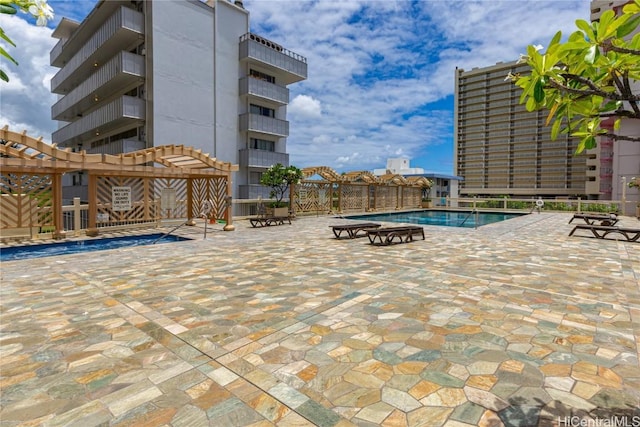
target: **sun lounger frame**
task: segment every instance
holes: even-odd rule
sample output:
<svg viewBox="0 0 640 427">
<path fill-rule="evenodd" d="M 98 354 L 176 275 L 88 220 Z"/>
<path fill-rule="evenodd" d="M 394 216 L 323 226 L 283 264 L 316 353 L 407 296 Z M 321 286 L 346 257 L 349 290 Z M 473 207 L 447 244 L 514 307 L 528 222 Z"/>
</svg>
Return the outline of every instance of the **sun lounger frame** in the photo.
<svg viewBox="0 0 640 427">
<path fill-rule="evenodd" d="M 606 239 L 609 234 L 619 234 L 623 236 L 626 241 L 640 243 L 640 229 L 626 228 L 611 226 L 588 224 L 580 224 L 575 226 L 569 234 L 570 237 L 578 230 L 589 230 L 595 238 Z M 615 240 L 621 240 L 620 238 Z"/>
<path fill-rule="evenodd" d="M 271 226 L 284 225 L 285 221 L 291 224 L 291 220 L 289 216 L 284 216 L 280 217 L 258 217 L 250 219 L 251 226 L 255 228 L 260 227 Z"/>
<path fill-rule="evenodd" d="M 345 238 L 352 239 L 359 237 L 365 237 L 369 229 L 379 228 L 382 224 L 372 223 L 356 223 L 352 224 L 348 224 L 336 225 L 330 226 L 332 229 L 336 239 L 342 239 L 342 233 L 346 232 Z M 358 235 L 359 232 L 363 232 L 362 234 Z"/>
<path fill-rule="evenodd" d="M 390 245 L 396 243 L 407 243 L 413 241 L 415 236 L 421 236 L 423 241 L 425 239 L 424 230 L 422 227 L 416 226 L 399 226 L 397 227 L 379 227 L 381 228 L 367 230 L 367 235 L 371 244 L 373 245 L 382 246 Z"/>
<path fill-rule="evenodd" d="M 570 220 L 569 224 L 573 222 L 574 219 L 583 219 L 587 225 L 596 225 L 596 221 L 600 223 L 599 225 L 606 226 L 613 226 L 620 221 L 619 220 L 616 213 L 604 214 L 576 213 Z"/>
</svg>

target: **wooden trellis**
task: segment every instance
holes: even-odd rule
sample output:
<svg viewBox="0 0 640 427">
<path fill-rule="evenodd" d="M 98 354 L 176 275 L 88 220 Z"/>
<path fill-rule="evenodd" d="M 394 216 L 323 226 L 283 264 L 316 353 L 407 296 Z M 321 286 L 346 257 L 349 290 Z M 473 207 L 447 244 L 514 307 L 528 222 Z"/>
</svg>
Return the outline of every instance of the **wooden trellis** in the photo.
<svg viewBox="0 0 640 427">
<path fill-rule="evenodd" d="M 179 145 L 161 146 L 118 155 L 92 154 L 63 150 L 23 133 L 12 132 L 6 126 L 0 130 L 0 183 L 2 199 L 2 214 L 0 218 L 0 233 L 11 235 L 7 231 L 28 229 L 27 235 L 33 235 L 32 228 L 46 229 L 56 237 L 64 236 L 62 217 L 62 174 L 80 171 L 88 174 L 88 234 L 97 234 L 99 228 L 133 224 L 154 223 L 162 219 L 199 217 L 204 212 L 212 218 L 224 218 L 227 223 L 224 230 L 232 230 L 231 175 L 239 166 L 219 161 L 192 148 Z M 147 166 L 158 163 L 161 167 Z"/>
<path fill-rule="evenodd" d="M 378 177 L 366 171 L 357 171 L 340 174 L 327 167 L 311 167 L 303 169 L 303 173 L 306 178 L 296 185 L 292 191 L 296 211 L 305 213 L 322 211 L 329 212 L 360 212 L 378 210 L 389 210 L 415 208 L 421 207 L 422 189 L 431 187 L 431 182 L 423 177 L 414 177 L 408 180 L 399 175 L 391 174 Z M 317 175 L 321 179 L 309 179 Z"/>
</svg>

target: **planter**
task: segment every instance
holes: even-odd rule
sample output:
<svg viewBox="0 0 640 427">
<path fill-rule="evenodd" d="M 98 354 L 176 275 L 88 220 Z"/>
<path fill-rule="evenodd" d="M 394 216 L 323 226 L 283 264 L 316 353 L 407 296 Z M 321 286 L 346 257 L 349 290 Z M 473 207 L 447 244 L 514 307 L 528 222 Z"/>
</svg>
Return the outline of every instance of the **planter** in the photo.
<svg viewBox="0 0 640 427">
<path fill-rule="evenodd" d="M 431 208 L 431 201 L 422 201 L 421 203 L 421 207 L 424 208 Z"/>
<path fill-rule="evenodd" d="M 276 217 L 284 217 L 288 216 L 289 212 L 288 211 L 289 208 L 285 206 L 286 207 L 280 207 L 274 208 L 268 207 L 266 208 L 266 212 L 267 216 Z"/>
</svg>

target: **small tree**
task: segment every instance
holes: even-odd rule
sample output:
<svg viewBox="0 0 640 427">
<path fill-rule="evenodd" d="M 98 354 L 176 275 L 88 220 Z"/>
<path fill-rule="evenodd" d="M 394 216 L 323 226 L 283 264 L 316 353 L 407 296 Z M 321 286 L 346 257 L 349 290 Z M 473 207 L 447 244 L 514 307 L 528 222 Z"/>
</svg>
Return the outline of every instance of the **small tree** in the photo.
<svg viewBox="0 0 640 427">
<path fill-rule="evenodd" d="M 618 16 L 611 10 L 604 11 L 598 22 L 575 21 L 579 30 L 571 34 L 565 43 L 560 42 L 561 32 L 556 33 L 545 52 L 541 53 L 541 47 L 528 46 L 526 55 L 521 55 L 520 62 L 525 62 L 532 68 L 529 75 L 514 75 L 510 73 L 507 78 L 523 89 L 519 103 L 525 103 L 528 111 L 548 109 L 547 126 L 552 122 L 551 136 L 554 140 L 561 132 L 581 139 L 576 152 L 594 148 L 597 136 L 604 136 L 615 140 L 640 141 L 639 135 L 621 135 L 601 127 L 604 120 L 615 117 L 614 130 L 620 130 L 620 118 L 640 119 L 640 96 L 634 92 L 634 84 L 640 84 L 640 32 L 630 37 L 640 24 L 640 0 L 635 0 L 624 6 L 622 14 Z"/>
<path fill-rule="evenodd" d="M 283 199 L 291 184 L 298 183 L 303 177 L 302 171 L 298 168 L 294 166 L 290 166 L 286 167 L 279 163 L 272 166 L 263 173 L 261 177 L 260 183 L 271 188 L 270 198 L 274 200 L 272 207 L 280 207 L 284 206 Z"/>
</svg>

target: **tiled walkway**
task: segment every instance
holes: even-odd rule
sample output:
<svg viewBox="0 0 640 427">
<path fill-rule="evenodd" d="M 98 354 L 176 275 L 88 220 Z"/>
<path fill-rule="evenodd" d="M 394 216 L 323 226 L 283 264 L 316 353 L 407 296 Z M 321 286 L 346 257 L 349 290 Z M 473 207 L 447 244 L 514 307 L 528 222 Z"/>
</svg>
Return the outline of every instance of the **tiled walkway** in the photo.
<svg viewBox="0 0 640 427">
<path fill-rule="evenodd" d="M 204 241 L 200 227 L 181 228 L 197 240 L 101 252 L 1 263 L 0 426 L 327 426 L 484 426 L 567 425 L 570 415 L 605 420 L 640 417 L 640 244 L 568 236 L 570 215 L 542 213 L 485 226 L 477 230 L 425 226 L 426 240 L 387 247 L 371 247 L 366 239 L 336 241 L 328 226 L 346 221 L 329 217 L 300 218 L 291 225 L 252 229 L 245 220 L 237 222 L 235 232 L 223 232 L 217 224 Z M 635 218 L 625 217 L 621 225 L 640 226 Z"/>
</svg>

